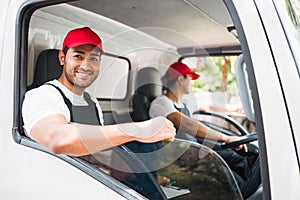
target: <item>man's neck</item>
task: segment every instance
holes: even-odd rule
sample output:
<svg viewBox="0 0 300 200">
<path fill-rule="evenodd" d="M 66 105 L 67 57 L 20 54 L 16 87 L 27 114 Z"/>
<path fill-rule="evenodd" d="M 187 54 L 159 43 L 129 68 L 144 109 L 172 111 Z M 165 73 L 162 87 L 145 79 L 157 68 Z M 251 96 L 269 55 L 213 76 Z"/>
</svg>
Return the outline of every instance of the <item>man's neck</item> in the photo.
<svg viewBox="0 0 300 200">
<path fill-rule="evenodd" d="M 167 97 L 174 102 L 178 104 L 179 103 L 182 96 L 182 94 L 179 94 L 181 93 L 175 91 L 175 92 L 171 90 L 168 90 L 166 94 Z"/>
<path fill-rule="evenodd" d="M 64 81 L 63 79 L 59 78 L 58 81 L 63 85 L 70 91 L 77 95 L 81 96 L 84 92 L 84 89 L 76 87 L 68 82 Z"/>
</svg>

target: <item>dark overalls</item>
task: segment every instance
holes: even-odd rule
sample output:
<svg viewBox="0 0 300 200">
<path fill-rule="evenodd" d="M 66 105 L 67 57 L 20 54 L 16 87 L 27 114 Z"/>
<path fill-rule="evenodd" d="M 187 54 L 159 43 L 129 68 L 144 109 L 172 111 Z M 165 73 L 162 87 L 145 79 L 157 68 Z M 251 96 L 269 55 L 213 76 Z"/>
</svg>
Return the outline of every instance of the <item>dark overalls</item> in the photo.
<svg viewBox="0 0 300 200">
<path fill-rule="evenodd" d="M 89 104 L 86 106 L 77 106 L 73 105 L 69 99 L 68 99 L 60 88 L 52 84 L 48 83 L 45 83 L 54 87 L 59 91 L 63 98 L 65 103 L 67 106 L 70 112 L 70 122 L 74 122 L 83 124 L 94 125 L 102 125 L 101 121 L 100 120 L 99 113 L 95 102 L 93 101 L 88 93 L 84 92 L 84 97 L 85 101 Z"/>
</svg>

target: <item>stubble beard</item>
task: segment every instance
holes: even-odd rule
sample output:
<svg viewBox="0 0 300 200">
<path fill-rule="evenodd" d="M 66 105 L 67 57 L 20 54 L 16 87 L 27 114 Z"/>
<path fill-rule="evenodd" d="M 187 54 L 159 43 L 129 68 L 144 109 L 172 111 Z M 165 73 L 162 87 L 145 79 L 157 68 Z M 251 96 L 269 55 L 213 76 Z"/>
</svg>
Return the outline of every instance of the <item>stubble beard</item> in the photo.
<svg viewBox="0 0 300 200">
<path fill-rule="evenodd" d="M 67 82 L 68 81 L 72 86 L 73 84 L 74 89 L 81 89 L 83 90 L 88 87 L 96 80 L 97 76 L 94 77 L 86 83 L 81 84 L 79 80 L 76 80 L 76 75 L 75 77 L 75 81 L 73 78 L 65 69 L 64 72 Z"/>
</svg>

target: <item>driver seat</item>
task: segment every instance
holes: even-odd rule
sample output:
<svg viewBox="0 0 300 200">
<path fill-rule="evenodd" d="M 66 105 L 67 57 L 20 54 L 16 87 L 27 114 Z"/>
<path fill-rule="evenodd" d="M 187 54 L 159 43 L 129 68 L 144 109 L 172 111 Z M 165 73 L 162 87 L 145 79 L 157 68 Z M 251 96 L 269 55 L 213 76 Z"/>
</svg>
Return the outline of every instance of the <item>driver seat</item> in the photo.
<svg viewBox="0 0 300 200">
<path fill-rule="evenodd" d="M 49 81 L 55 79 L 59 78 L 62 72 L 63 68 L 60 64 L 58 57 L 59 50 L 57 49 L 47 49 L 42 51 L 39 55 L 37 59 L 36 66 L 34 74 L 34 79 L 31 85 L 27 87 L 27 91 L 40 86 Z"/>
</svg>

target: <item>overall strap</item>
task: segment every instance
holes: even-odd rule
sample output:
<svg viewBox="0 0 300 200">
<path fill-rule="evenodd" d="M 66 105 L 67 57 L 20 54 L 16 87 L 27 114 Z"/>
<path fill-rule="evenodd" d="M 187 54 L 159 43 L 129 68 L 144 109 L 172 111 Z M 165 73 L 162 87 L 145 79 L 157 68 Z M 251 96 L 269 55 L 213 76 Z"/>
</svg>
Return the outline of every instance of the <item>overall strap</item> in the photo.
<svg viewBox="0 0 300 200">
<path fill-rule="evenodd" d="M 70 121 L 73 122 L 77 122 L 74 117 L 73 109 L 80 107 L 81 106 L 74 106 L 71 102 L 65 95 L 61 89 L 53 84 L 49 83 L 44 83 L 50 85 L 57 89 L 59 91 L 63 98 L 65 103 L 67 106 L 70 112 Z M 90 107 L 94 107 L 95 109 L 95 113 L 97 120 L 100 125 L 102 125 L 101 121 L 100 120 L 98 109 L 95 102 L 93 101 L 88 93 L 84 92 L 84 98 L 86 102 L 87 102 Z"/>
<path fill-rule="evenodd" d="M 92 100 L 89 94 L 90 93 L 84 92 L 84 98 L 89 105 L 93 105 L 95 107 L 97 119 L 100 125 L 102 125 L 101 120 L 100 122 L 99 112 L 95 102 Z"/>
<path fill-rule="evenodd" d="M 178 138 L 187 140 L 197 142 L 197 141 L 196 137 L 195 137 L 184 131 L 179 128 L 175 130 L 177 131 L 176 136 Z M 187 117 L 191 117 L 190 114 L 190 113 L 187 107 L 186 108 L 186 104 L 183 103 L 184 107 L 182 108 L 177 107 L 175 104 L 173 104 L 176 109 L 181 113 L 187 116 Z"/>
<path fill-rule="evenodd" d="M 72 106 L 73 106 L 71 102 L 65 95 L 61 89 L 53 84 L 49 83 L 45 83 L 45 84 L 50 85 L 57 89 L 62 96 L 64 100 L 64 101 L 68 108 L 70 112 L 70 121 L 73 122 L 74 122 L 73 114 L 72 110 Z"/>
<path fill-rule="evenodd" d="M 190 113 L 186 105 L 187 104 L 182 103 L 184 107 L 182 108 L 177 107 L 175 104 L 173 104 L 176 109 L 180 112 L 184 114 L 189 117 L 191 117 Z"/>
</svg>

